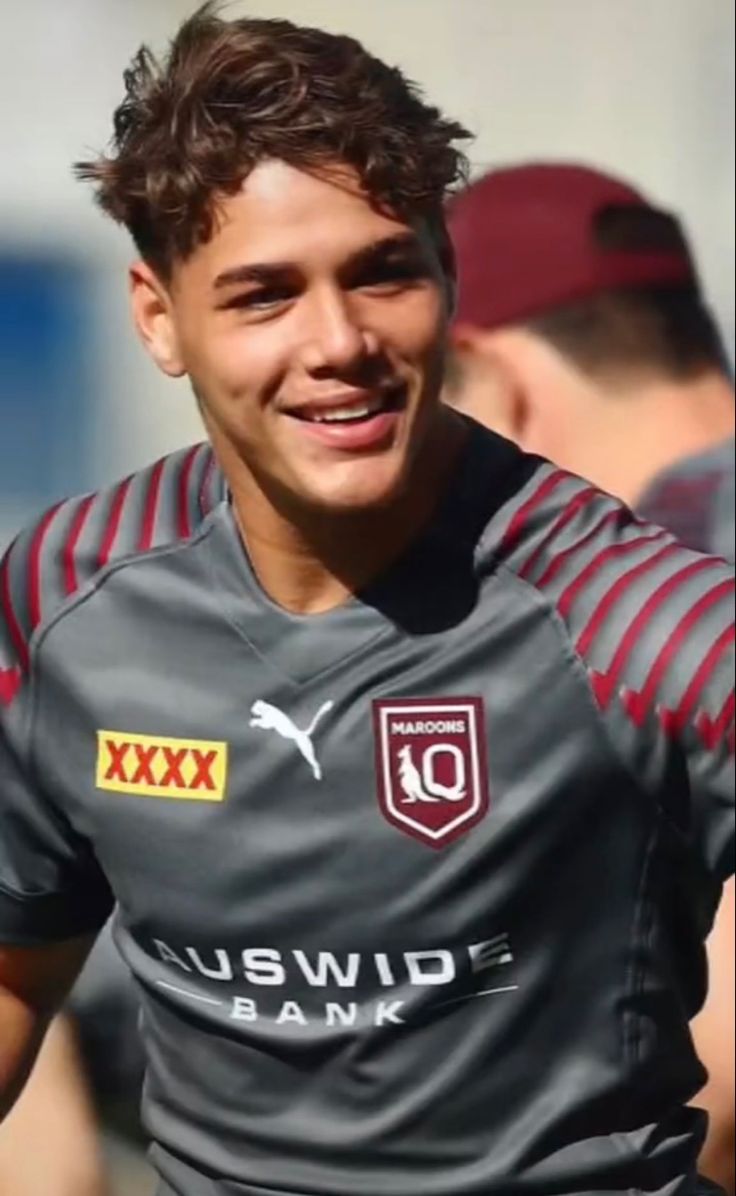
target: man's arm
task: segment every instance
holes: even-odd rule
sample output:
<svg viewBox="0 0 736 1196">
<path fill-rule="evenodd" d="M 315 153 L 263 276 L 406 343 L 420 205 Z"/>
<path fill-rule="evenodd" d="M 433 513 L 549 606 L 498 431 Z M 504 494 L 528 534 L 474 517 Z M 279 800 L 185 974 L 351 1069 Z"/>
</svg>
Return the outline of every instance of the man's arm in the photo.
<svg viewBox="0 0 736 1196">
<path fill-rule="evenodd" d="M 16 1196 L 103 1196 L 106 1190 L 93 1112 L 80 1067 L 72 1029 L 66 1018 L 58 1016 L 47 1031 L 50 1016 L 64 997 L 88 953 L 91 940 L 85 939 L 38 949 L 0 947 L 0 1157 L 0 1192 L 11 1192 Z"/>
<path fill-rule="evenodd" d="M 710 1117 L 709 1131 L 700 1162 L 702 1173 L 722 1185 L 730 1196 L 736 1191 L 735 1160 L 736 1135 L 735 1130 L 736 1119 L 734 1086 L 735 1024 L 735 981 L 734 970 L 736 907 L 734 883 L 732 879 L 726 886 L 713 931 L 708 943 L 710 981 L 708 998 L 702 1011 L 694 1021 L 692 1027 L 696 1048 L 700 1058 L 709 1073 L 708 1083 L 694 1103 L 706 1109 Z"/>
<path fill-rule="evenodd" d="M 72 1026 L 67 1017 L 59 1016 L 52 1022 L 27 1083 L 11 1112 L 0 1127 L 0 1191 L 19 1196 L 105 1196 L 107 1189 L 95 1116 L 81 1067 Z"/>
<path fill-rule="evenodd" d="M 87 957 L 93 940 L 87 937 L 37 948 L 0 946 L 0 1123 L 7 1116 L 25 1084 L 51 1018 L 62 1002 Z"/>
</svg>

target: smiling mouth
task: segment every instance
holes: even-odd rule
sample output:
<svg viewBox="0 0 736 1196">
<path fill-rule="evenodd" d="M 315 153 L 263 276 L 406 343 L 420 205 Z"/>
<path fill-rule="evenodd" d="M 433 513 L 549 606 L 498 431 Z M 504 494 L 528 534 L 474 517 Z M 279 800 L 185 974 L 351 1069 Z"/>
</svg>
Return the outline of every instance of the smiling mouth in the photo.
<svg viewBox="0 0 736 1196">
<path fill-rule="evenodd" d="M 406 405 L 406 387 L 401 385 L 376 394 L 330 404 L 307 404 L 297 409 L 286 410 L 286 414 L 302 422 L 326 425 L 347 425 L 365 423 L 377 416 L 402 411 Z"/>
</svg>

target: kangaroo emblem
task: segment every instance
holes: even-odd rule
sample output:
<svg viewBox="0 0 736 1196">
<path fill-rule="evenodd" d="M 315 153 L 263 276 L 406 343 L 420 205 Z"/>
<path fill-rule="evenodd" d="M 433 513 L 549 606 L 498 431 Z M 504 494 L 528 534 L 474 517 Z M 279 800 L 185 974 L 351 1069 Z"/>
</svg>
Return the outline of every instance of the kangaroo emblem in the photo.
<svg viewBox="0 0 736 1196">
<path fill-rule="evenodd" d="M 412 758 L 411 748 L 408 744 L 401 747 L 398 753 L 399 763 L 399 780 L 405 796 L 403 800 L 405 804 L 413 804 L 417 802 L 436 803 L 444 800 L 452 802 L 462 801 L 465 796 L 465 789 L 462 782 L 451 788 L 443 785 L 436 781 L 427 781 L 432 784 L 433 794 L 426 791 L 422 776 Z"/>
<path fill-rule="evenodd" d="M 261 729 L 274 731 L 284 739 L 293 742 L 302 756 L 309 765 L 316 780 L 322 780 L 322 770 L 315 753 L 312 738 L 320 720 L 335 706 L 332 701 L 325 702 L 319 709 L 306 730 L 299 729 L 286 714 L 266 701 L 258 700 L 252 704 L 250 726 Z"/>
</svg>

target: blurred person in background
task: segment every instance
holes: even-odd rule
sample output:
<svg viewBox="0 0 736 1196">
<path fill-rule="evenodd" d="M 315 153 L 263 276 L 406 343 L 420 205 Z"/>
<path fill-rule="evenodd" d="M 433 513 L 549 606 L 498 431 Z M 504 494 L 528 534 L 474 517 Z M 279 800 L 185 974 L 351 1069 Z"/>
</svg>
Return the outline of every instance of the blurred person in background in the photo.
<svg viewBox="0 0 736 1196">
<path fill-rule="evenodd" d="M 669 540 L 664 564 L 625 507 L 440 404 L 454 283 L 442 205 L 465 171 L 457 143 L 467 134 L 355 41 L 281 22 L 221 21 L 209 5 L 181 28 L 163 64 L 143 49 L 128 72 L 111 152 L 79 167 L 106 211 L 131 231 L 140 255 L 130 271 L 134 319 L 148 350 L 165 375 L 191 378 L 210 438 L 95 494 L 66 501 L 19 537 L 5 559 L 0 645 L 0 797 L 8 828 L 0 853 L 0 1093 L 11 1105 L 46 1022 L 117 900 L 116 939 L 142 990 L 148 1070 L 144 1106 L 164 1196 L 222 1196 L 237 1192 L 464 1194 L 647 1190 L 688 1196 L 708 1190 L 695 1174 L 704 1118 L 685 1104 L 700 1078 L 684 1015 L 699 998 L 702 930 L 732 862 L 734 778 L 727 733 L 701 734 L 682 698 L 693 689 L 712 721 L 730 699 L 734 571 Z M 638 583 L 620 595 L 621 569 L 611 555 L 604 637 L 585 633 L 602 599 L 581 561 L 612 546 L 647 558 Z M 656 672 L 639 705 L 619 701 L 612 682 L 632 688 Z M 660 628 L 678 638 L 667 668 L 658 668 Z M 562 523 L 587 543 L 573 560 L 558 533 Z M 622 649 L 614 674 L 600 671 L 611 639 Z M 667 734 L 651 714 L 656 703 L 673 712 Z M 574 586 L 577 598 L 559 613 L 560 587 Z"/>
<path fill-rule="evenodd" d="M 734 392 L 722 339 L 701 290 L 692 252 L 678 219 L 653 205 L 633 187 L 605 173 L 574 163 L 533 163 L 494 170 L 470 185 L 451 205 L 449 224 L 459 272 L 459 297 L 446 397 L 450 403 L 534 453 L 538 453 L 623 499 L 644 518 L 672 530 L 688 547 L 734 557 Z M 703 1170 L 734 1191 L 734 884 L 728 883 L 709 944 L 710 986 L 707 1004 L 692 1026 L 709 1081 L 699 1100 L 710 1112 L 710 1130 L 702 1160 Z"/>
</svg>

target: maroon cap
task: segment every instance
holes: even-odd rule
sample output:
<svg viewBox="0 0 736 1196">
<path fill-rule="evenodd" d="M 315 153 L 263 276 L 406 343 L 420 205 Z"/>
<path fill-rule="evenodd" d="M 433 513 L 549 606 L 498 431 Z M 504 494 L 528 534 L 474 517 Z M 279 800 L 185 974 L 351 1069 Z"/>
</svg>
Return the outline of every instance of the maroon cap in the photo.
<svg viewBox="0 0 736 1196">
<path fill-rule="evenodd" d="M 683 234 L 671 216 L 682 244 L 666 251 L 603 249 L 596 236 L 596 218 L 607 208 L 629 206 L 656 211 L 643 195 L 620 180 L 584 166 L 561 163 L 537 163 L 492 171 L 472 184 L 451 202 L 447 221 L 457 257 L 459 278 L 457 321 L 490 328 L 523 320 L 604 290 L 626 287 L 697 283 L 697 275 Z"/>
</svg>

